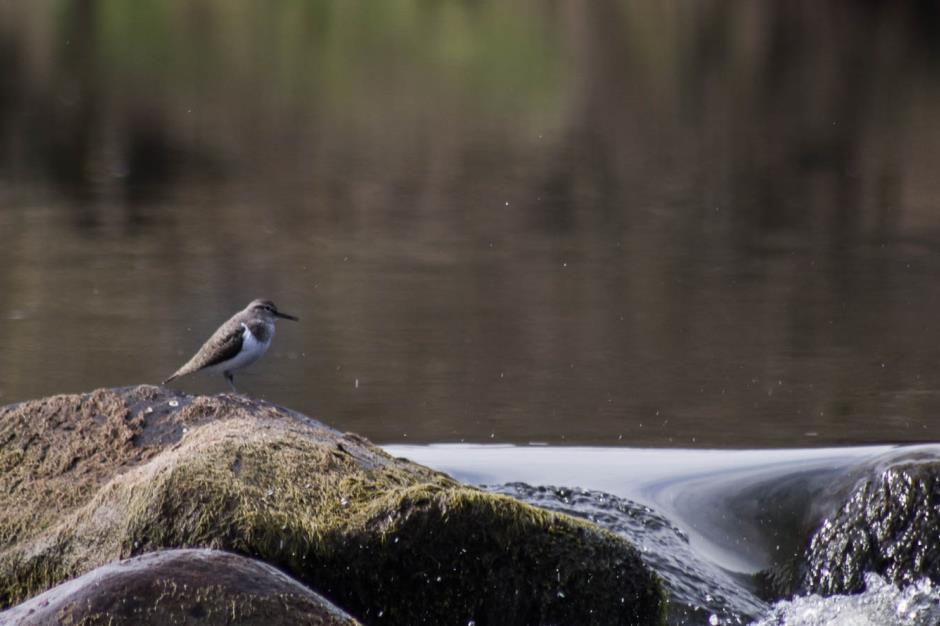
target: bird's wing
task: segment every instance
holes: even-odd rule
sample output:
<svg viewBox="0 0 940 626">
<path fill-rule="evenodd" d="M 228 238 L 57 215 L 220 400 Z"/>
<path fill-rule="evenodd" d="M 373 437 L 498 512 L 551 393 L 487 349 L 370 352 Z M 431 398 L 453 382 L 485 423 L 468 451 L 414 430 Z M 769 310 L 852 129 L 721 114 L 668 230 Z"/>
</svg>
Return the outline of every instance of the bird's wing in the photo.
<svg viewBox="0 0 940 626">
<path fill-rule="evenodd" d="M 240 325 L 223 333 L 217 333 L 218 336 L 214 335 L 206 344 L 208 348 L 203 355 L 202 363 L 199 365 L 199 369 L 215 365 L 233 358 L 241 351 L 244 338 L 244 327 Z M 199 353 L 203 353 L 202 349 Z"/>
<path fill-rule="evenodd" d="M 233 358 L 241 351 L 245 328 L 241 324 L 230 321 L 218 329 L 203 345 L 192 358 L 167 380 L 171 380 L 180 376 L 186 375 L 217 364 Z"/>
</svg>

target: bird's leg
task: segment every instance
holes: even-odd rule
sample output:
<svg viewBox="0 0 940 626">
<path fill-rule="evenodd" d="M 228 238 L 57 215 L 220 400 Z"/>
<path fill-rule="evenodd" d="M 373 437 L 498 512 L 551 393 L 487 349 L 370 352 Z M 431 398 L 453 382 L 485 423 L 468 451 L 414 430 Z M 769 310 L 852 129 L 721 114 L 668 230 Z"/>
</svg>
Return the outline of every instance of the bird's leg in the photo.
<svg viewBox="0 0 940 626">
<path fill-rule="evenodd" d="M 233 392 L 238 393 L 234 383 L 234 378 L 233 374 L 229 371 L 225 371 L 224 376 L 230 385 Z"/>
</svg>

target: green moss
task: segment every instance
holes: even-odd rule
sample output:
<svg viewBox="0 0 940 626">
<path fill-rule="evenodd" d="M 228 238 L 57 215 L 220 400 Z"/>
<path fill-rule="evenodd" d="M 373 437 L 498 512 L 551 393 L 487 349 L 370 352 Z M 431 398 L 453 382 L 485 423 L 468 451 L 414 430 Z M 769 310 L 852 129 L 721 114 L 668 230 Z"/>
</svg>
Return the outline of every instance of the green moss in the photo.
<svg viewBox="0 0 940 626">
<path fill-rule="evenodd" d="M 65 579 L 112 560 L 167 547 L 210 547 L 239 552 L 274 564 L 366 621 L 400 624 L 491 623 L 661 623 L 664 601 L 658 580 L 641 563 L 634 549 L 620 538 L 586 522 L 532 507 L 509 498 L 463 486 L 445 475 L 390 456 L 359 438 L 340 435 L 267 405 L 253 407 L 214 397 L 211 412 L 205 403 L 191 409 L 194 415 L 215 417 L 192 428 L 183 439 L 96 487 L 92 497 L 48 528 L 0 552 L 0 603 L 13 604 Z"/>
</svg>

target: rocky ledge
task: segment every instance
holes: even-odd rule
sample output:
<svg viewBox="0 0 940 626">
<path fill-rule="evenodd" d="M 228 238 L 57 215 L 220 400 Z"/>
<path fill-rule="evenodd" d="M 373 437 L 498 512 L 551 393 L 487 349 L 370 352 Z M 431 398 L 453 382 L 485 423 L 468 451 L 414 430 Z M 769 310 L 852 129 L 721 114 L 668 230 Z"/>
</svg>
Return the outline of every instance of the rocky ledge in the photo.
<svg viewBox="0 0 940 626">
<path fill-rule="evenodd" d="M 57 601 L 77 596 L 106 623 L 137 623 L 123 618 L 113 598 L 82 589 L 82 581 L 114 580 L 114 562 L 165 549 L 200 548 L 232 552 L 282 570 L 311 592 L 284 608 L 307 616 L 306 603 L 326 602 L 315 591 L 365 624 L 659 624 L 663 619 L 665 601 L 659 579 L 642 564 L 635 549 L 621 538 L 584 521 L 538 509 L 505 496 L 482 492 L 408 460 L 393 458 L 359 436 L 339 432 L 282 407 L 236 395 L 190 396 L 161 387 L 141 386 L 48 398 L 0 408 L 0 608 L 11 607 L 75 577 L 67 591 L 55 590 Z M 211 583 L 233 598 L 246 591 L 230 578 L 209 573 L 211 568 L 201 570 L 209 580 L 187 579 L 182 605 L 190 606 Z M 156 567 L 167 562 L 159 559 L 133 569 L 136 582 L 111 586 L 115 595 L 170 579 Z M 206 604 L 199 604 L 200 623 L 236 623 Z M 10 621 L 25 605 L 0 614 L 0 622 Z M 208 558 L 217 569 L 231 555 Z M 269 594 L 289 593 L 273 585 Z M 348 619 L 337 610 L 330 619 Z"/>
</svg>

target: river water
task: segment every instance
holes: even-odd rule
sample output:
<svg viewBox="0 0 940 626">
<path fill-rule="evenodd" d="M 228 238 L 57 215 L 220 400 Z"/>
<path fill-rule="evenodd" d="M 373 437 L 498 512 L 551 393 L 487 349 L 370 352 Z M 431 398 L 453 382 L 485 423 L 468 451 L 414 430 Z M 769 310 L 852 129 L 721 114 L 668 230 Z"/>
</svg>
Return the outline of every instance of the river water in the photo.
<svg viewBox="0 0 940 626">
<path fill-rule="evenodd" d="M 219 323 L 256 296 L 269 297 L 302 321 L 282 324 L 269 355 L 239 378 L 242 389 L 384 442 L 492 442 L 679 447 L 790 447 L 934 440 L 940 435 L 940 210 L 940 80 L 935 13 L 931 4 L 687 2 L 335 2 L 233 3 L 204 0 L 57 3 L 0 3 L 0 402 L 163 379 L 184 361 Z M 179 381 L 188 392 L 225 391 L 221 376 Z"/>
</svg>

